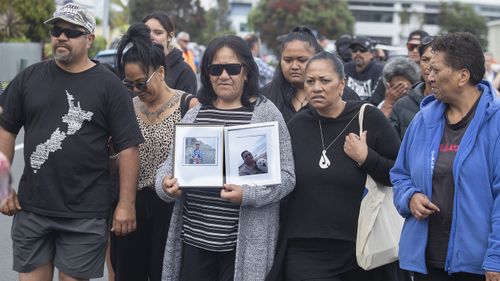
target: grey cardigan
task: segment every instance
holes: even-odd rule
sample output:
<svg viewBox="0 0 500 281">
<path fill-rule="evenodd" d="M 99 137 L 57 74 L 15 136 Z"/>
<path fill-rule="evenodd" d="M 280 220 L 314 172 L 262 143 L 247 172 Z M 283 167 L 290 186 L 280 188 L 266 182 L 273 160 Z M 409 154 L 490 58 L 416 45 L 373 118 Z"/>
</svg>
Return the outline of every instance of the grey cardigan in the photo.
<svg viewBox="0 0 500 281">
<path fill-rule="evenodd" d="M 292 191 L 295 186 L 295 178 L 293 158 L 289 132 L 281 114 L 271 101 L 266 99 L 256 104 L 250 123 L 257 123 L 273 121 L 279 121 L 279 132 L 281 171 L 281 184 L 269 186 L 242 185 L 243 191 L 242 203 L 240 207 L 239 227 L 236 251 L 234 281 L 253 280 L 264 280 L 272 266 L 275 253 L 279 224 L 279 201 Z M 171 197 L 162 189 L 162 182 L 164 177 L 172 174 L 173 160 L 169 152 L 169 157 L 159 168 L 156 175 L 156 192 L 161 199 L 168 202 L 175 201 L 164 255 L 162 281 L 175 281 L 180 280 L 182 241 L 180 237 L 182 226 L 182 209 L 185 200 L 183 195 L 177 199 Z M 182 120 L 183 123 L 193 123 L 200 109 L 201 104 L 191 109 Z"/>
</svg>

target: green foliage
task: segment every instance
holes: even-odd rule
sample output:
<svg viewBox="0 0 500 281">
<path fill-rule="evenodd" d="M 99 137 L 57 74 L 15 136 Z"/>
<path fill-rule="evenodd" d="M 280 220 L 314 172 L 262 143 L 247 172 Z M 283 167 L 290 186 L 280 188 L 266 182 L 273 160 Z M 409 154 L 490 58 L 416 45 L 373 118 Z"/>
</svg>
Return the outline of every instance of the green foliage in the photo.
<svg viewBox="0 0 500 281">
<path fill-rule="evenodd" d="M 106 49 L 107 43 L 106 39 L 104 37 L 100 36 L 96 36 L 94 41 L 90 49 L 89 50 L 89 57 L 92 58 L 96 55 L 98 51 Z"/>
<path fill-rule="evenodd" d="M 329 38 L 334 38 L 341 34 L 353 32 L 354 18 L 348 8 L 346 0 L 261 0 L 249 16 L 249 22 L 251 26 L 256 32 L 260 33 L 261 39 L 272 49 L 277 48 L 277 42 L 276 38 L 280 35 L 290 32 L 293 27 L 300 25 L 305 25 L 317 31 L 321 34 Z"/>
<path fill-rule="evenodd" d="M 48 38 L 48 33 L 49 27 L 43 24 L 44 21 L 51 17 L 55 9 L 55 4 L 53 0 L 17 0 L 12 2 L 12 6 L 22 19 L 25 27 L 24 35 L 32 41 L 35 42 L 39 42 L 43 41 Z"/>
<path fill-rule="evenodd" d="M 218 4 L 216 8 L 212 8 L 208 10 L 205 17 L 206 23 L 204 30 L 200 37 L 199 42 L 205 45 L 209 43 L 211 40 L 223 35 L 236 34 L 234 30 L 231 29 L 231 24 L 228 18 L 229 9 L 229 5 L 227 0 L 217 0 Z"/>
<path fill-rule="evenodd" d="M 486 48 L 488 44 L 487 37 L 487 19 L 476 12 L 472 6 L 457 2 L 449 4 L 445 3 L 441 3 L 441 9 L 438 20 L 442 32 L 448 32 L 448 33 L 461 31 L 464 32 L 469 32 L 475 35 L 478 39 L 483 47 Z"/>
</svg>

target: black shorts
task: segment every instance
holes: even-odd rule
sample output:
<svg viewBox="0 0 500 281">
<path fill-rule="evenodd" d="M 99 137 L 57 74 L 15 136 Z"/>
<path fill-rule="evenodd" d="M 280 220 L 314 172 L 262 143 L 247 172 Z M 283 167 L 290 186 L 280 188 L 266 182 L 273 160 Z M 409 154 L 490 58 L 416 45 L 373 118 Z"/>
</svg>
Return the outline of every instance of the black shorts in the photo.
<svg viewBox="0 0 500 281">
<path fill-rule="evenodd" d="M 28 273 L 45 264 L 51 262 L 61 271 L 67 275 L 76 278 L 85 279 L 98 278 L 103 276 L 104 261 L 108 237 L 109 223 L 107 219 L 81 219 L 49 217 L 25 211 L 21 211 L 14 216 L 11 234 L 13 242 L 13 269 L 18 272 Z"/>
</svg>

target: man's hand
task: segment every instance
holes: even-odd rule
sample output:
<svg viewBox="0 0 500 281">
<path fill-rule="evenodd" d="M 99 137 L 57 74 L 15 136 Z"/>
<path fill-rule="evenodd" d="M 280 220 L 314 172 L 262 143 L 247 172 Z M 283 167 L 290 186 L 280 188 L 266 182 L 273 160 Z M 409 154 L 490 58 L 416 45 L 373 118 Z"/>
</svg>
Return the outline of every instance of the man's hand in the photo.
<svg viewBox="0 0 500 281">
<path fill-rule="evenodd" d="M 436 212 L 440 212 L 439 208 L 429 200 L 427 196 L 421 193 L 414 193 L 410 200 L 409 206 L 412 214 L 417 220 L 421 220 L 426 218 L 430 215 Z"/>
<path fill-rule="evenodd" d="M 20 211 L 21 209 L 16 191 L 12 189 L 11 189 L 10 193 L 6 199 L 1 203 L 3 203 L 1 209 L 2 214 L 6 215 L 11 216 Z"/>
<path fill-rule="evenodd" d="M 487 272 L 485 273 L 486 281 L 500 281 L 500 273 L 498 272 Z"/>
<path fill-rule="evenodd" d="M 134 231 L 135 231 L 137 225 L 136 222 L 136 218 L 135 203 L 131 203 L 119 202 L 115 210 L 113 220 L 111 231 L 115 233 L 115 235 L 120 236 L 126 235 Z"/>
<path fill-rule="evenodd" d="M 241 186 L 240 185 L 230 184 L 225 184 L 223 189 L 221 191 L 221 198 L 230 202 L 233 204 L 237 205 L 241 205 L 242 201 L 243 194 L 243 190 Z"/>
</svg>

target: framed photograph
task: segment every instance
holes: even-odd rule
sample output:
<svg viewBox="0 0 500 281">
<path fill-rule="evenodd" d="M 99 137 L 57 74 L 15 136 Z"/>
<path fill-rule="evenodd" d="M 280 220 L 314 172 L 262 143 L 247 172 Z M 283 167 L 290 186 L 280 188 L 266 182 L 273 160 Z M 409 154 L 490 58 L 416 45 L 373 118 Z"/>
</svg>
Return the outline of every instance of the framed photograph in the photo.
<svg viewBox="0 0 500 281">
<path fill-rule="evenodd" d="M 180 188 L 193 187 L 222 187 L 224 183 L 223 170 L 223 141 L 224 125 L 188 124 L 178 123 L 175 127 L 174 136 L 174 175 L 178 180 Z"/>
<path fill-rule="evenodd" d="M 238 184 L 261 185 L 281 184 L 281 174 L 278 122 L 268 122 L 263 123 L 226 127 L 224 129 L 226 183 Z"/>
</svg>

